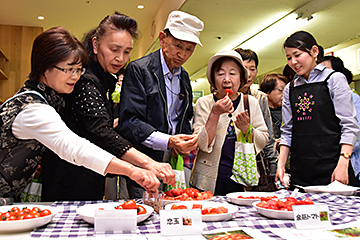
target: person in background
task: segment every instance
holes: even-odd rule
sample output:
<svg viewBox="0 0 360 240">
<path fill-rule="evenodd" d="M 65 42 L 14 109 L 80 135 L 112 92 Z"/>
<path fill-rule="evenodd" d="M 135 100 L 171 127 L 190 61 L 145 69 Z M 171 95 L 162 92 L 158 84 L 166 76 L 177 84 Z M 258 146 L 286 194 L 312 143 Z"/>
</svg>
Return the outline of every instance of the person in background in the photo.
<svg viewBox="0 0 360 240">
<path fill-rule="evenodd" d="M 243 185 L 236 182 L 231 179 L 234 159 L 236 137 L 240 131 L 245 135 L 252 134 L 254 145 L 258 154 L 266 144 L 268 140 L 267 128 L 264 121 L 258 101 L 252 96 L 248 96 L 250 115 L 244 107 L 244 95 L 239 90 L 247 83 L 248 73 L 244 65 L 240 54 L 233 50 L 231 51 L 221 51 L 215 54 L 209 61 L 207 69 L 207 78 L 211 86 L 215 89 L 214 93 L 199 98 L 195 107 L 194 126 L 194 133 L 199 134 L 199 146 L 198 153 L 193 168 L 191 179 L 191 185 L 201 190 L 207 191 L 210 190 L 216 195 L 226 195 L 226 193 L 244 191 Z M 229 89 L 233 90 L 231 95 L 225 92 Z M 228 113 L 233 113 L 230 118 Z"/>
<path fill-rule="evenodd" d="M 288 82 L 292 81 L 296 73 L 287 63 L 283 69 L 283 74 L 288 80 Z"/>
<path fill-rule="evenodd" d="M 324 56 L 323 61 L 320 63 L 322 64 L 328 68 L 344 74 L 345 75 L 349 85 L 352 83 L 353 79 L 353 75 L 350 70 L 344 67 L 343 61 L 338 57 L 330 56 Z M 360 187 L 360 140 L 358 141 L 357 141 L 353 148 L 353 151 L 351 155 L 351 164 L 354 170 L 355 175 L 358 180 L 358 184 Z M 359 126 L 360 124 L 360 97 L 358 94 L 353 91 L 352 94 L 352 98 L 354 105 L 356 109 L 356 116 L 358 123 Z"/>
<path fill-rule="evenodd" d="M 280 129 L 282 122 L 282 110 L 281 106 L 282 106 L 283 91 L 288 81 L 286 77 L 280 74 L 276 73 L 271 73 L 265 75 L 261 81 L 259 88 L 262 92 L 266 93 L 269 107 L 271 115 L 274 135 L 276 142 L 280 141 L 281 132 Z"/>
<path fill-rule="evenodd" d="M 260 181 L 258 187 L 252 187 L 252 191 L 275 191 L 276 189 L 274 182 L 276 171 L 277 163 L 276 163 L 278 155 L 277 151 L 275 149 L 275 140 L 273 130 L 272 121 L 267 98 L 266 94 L 262 92 L 255 89 L 250 88 L 254 81 L 257 75 L 257 69 L 259 62 L 257 54 L 253 50 L 247 49 L 238 48 L 234 50 L 241 55 L 244 65 L 247 69 L 249 73 L 249 78 L 247 83 L 242 87 L 241 91 L 242 93 L 251 95 L 258 99 L 264 120 L 268 129 L 269 140 L 263 150 L 257 155 L 257 159 L 258 171 L 260 174 Z"/>
<path fill-rule="evenodd" d="M 21 193 L 33 178 L 40 162 L 44 163 L 50 159 L 42 158 L 44 151 L 52 151 L 60 157 L 63 162 L 85 167 L 99 176 L 103 176 L 108 173 L 127 175 L 142 185 L 149 191 L 156 191 L 160 183 L 153 172 L 141 169 L 119 159 L 86 140 L 78 136 L 67 127 L 58 113 L 64 108 L 64 100 L 62 96 L 72 92 L 76 83 L 84 72 L 84 67 L 88 58 L 87 53 L 81 43 L 64 28 L 60 27 L 55 27 L 41 33 L 34 41 L 31 56 L 31 71 L 29 77 L 25 84 L 13 97 L 9 99 L 0 107 L 1 125 L 1 147 L 0 152 L 2 157 L 0 171 L 0 197 L 11 197 L 18 202 Z"/>
<path fill-rule="evenodd" d="M 282 132 L 280 144 L 280 151 L 276 178 L 284 185 L 285 164 L 291 151 L 290 161 L 291 189 L 295 184 L 300 186 L 327 185 L 336 180 L 344 184 L 357 185 L 352 168 L 349 163 L 353 146 L 357 142 L 360 131 L 355 117 L 356 113 L 352 100 L 351 91 L 344 75 L 338 72 L 328 69 L 323 64 L 317 64 L 323 60 L 323 48 L 319 46 L 315 39 L 309 32 L 299 31 L 294 33 L 285 40 L 284 47 L 288 64 L 296 73 L 293 81 L 286 85 L 284 92 L 282 109 L 283 113 L 283 124 L 281 128 Z"/>
<path fill-rule="evenodd" d="M 114 90 L 117 81 L 116 74 L 128 62 L 133 45 L 133 38 L 137 37 L 137 24 L 135 20 L 123 14 L 115 13 L 104 18 L 96 28 L 87 33 L 83 42 L 90 59 L 85 72 L 75 86 L 73 92 L 65 97 L 66 103 L 65 111 L 61 115 L 66 123 L 74 132 L 114 155 L 118 158 L 152 172 L 157 177 L 170 184 L 175 184 L 175 176 L 169 164 L 156 162 L 144 154 L 138 151 L 113 128 L 113 103 L 111 99 L 111 94 Z M 43 201 L 66 200 L 99 200 L 103 199 L 105 187 L 105 177 L 91 172 L 87 169 L 71 165 L 53 156 L 48 156 L 48 161 L 43 161 L 43 169 L 49 173 L 43 175 Z"/>
<path fill-rule="evenodd" d="M 164 31 L 159 33 L 159 39 L 160 49 L 142 58 L 129 63 L 124 76 L 120 103 L 119 124 L 118 131 L 134 145 L 140 151 L 144 152 L 157 161 L 167 161 L 171 153 L 175 156 L 179 153 L 185 156 L 189 155 L 190 151 L 196 149 L 198 141 L 198 135 L 192 135 L 190 121 L 193 117 L 192 98 L 192 91 L 188 74 L 182 66 L 189 58 L 195 50 L 196 44 L 201 45 L 199 35 L 203 28 L 203 22 L 196 17 L 181 11 L 174 11 L 169 14 Z M 130 197 L 141 197 L 144 190 L 132 181 L 127 181 Z"/>
</svg>

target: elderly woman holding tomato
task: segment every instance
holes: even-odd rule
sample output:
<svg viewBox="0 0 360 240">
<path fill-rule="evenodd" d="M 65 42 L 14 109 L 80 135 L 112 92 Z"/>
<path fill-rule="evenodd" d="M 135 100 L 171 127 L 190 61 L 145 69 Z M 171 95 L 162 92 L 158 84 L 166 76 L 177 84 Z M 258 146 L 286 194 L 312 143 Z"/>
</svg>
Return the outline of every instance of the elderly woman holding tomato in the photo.
<svg viewBox="0 0 360 240">
<path fill-rule="evenodd" d="M 233 167 L 236 137 L 240 130 L 244 134 L 251 134 L 254 142 L 256 152 L 260 152 L 266 144 L 268 140 L 267 128 L 264 122 L 260 108 L 257 99 L 251 96 L 248 97 L 250 113 L 245 110 L 243 102 L 243 94 L 239 91 L 243 85 L 247 82 L 248 77 L 248 73 L 244 65 L 240 54 L 234 51 L 220 51 L 213 56 L 209 61 L 207 71 L 207 77 L 210 84 L 215 90 L 213 94 L 202 97 L 198 100 L 195 107 L 194 127 L 194 133 L 199 135 L 199 149 L 191 177 L 191 184 L 201 190 L 210 190 L 216 195 L 225 195 L 230 192 L 239 191 L 243 191 L 243 186 L 230 179 Z M 230 90 L 232 93 L 225 93 Z"/>
</svg>

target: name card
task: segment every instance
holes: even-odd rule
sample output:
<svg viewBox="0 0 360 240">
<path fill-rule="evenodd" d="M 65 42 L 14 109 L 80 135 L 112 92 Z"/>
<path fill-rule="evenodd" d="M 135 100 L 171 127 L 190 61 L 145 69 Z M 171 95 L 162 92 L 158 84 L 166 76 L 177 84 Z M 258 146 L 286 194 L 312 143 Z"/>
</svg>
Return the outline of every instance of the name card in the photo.
<svg viewBox="0 0 360 240">
<path fill-rule="evenodd" d="M 312 205 L 294 205 L 292 206 L 294 215 L 295 225 L 297 229 L 307 229 L 326 228 L 331 227 L 332 223 L 331 225 L 329 210 L 327 205 L 325 204 L 316 204 Z"/>
<path fill-rule="evenodd" d="M 125 231 L 127 232 L 136 231 L 137 221 L 137 209 L 127 209 L 125 210 L 95 210 L 94 221 L 94 228 L 95 232 L 99 232 L 112 231 L 114 232 Z"/>
<path fill-rule="evenodd" d="M 181 235 L 179 236 L 188 235 L 202 234 L 202 217 L 200 209 L 193 209 L 189 210 L 160 210 L 160 227 L 162 236 L 169 236 L 174 235 L 172 236 Z"/>
</svg>

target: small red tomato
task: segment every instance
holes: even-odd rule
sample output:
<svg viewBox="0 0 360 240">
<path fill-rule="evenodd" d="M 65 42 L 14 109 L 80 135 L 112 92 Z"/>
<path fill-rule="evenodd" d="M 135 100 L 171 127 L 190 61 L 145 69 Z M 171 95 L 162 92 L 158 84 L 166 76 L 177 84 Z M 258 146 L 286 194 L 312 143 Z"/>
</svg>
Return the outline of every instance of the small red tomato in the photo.
<svg viewBox="0 0 360 240">
<path fill-rule="evenodd" d="M 135 201 L 133 200 L 129 200 L 127 201 L 122 205 L 123 209 L 136 209 L 136 205 L 137 205 Z"/>
<path fill-rule="evenodd" d="M 136 206 L 137 210 L 137 215 L 146 214 L 147 213 L 146 209 L 142 206 L 140 205 L 138 205 Z"/>
<path fill-rule="evenodd" d="M 47 216 L 52 214 L 50 210 L 46 209 L 45 209 L 41 211 L 40 214 L 41 217 Z"/>
</svg>

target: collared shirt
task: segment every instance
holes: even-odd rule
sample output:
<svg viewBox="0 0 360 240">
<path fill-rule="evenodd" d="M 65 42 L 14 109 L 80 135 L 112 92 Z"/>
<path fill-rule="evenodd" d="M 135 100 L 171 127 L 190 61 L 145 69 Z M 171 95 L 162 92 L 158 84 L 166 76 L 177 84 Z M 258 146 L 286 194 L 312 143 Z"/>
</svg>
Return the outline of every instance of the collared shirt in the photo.
<svg viewBox="0 0 360 240">
<path fill-rule="evenodd" d="M 360 133 L 360 129 L 356 120 L 356 112 L 352 98 L 352 93 L 348 84 L 346 78 L 343 74 L 336 72 L 328 79 L 328 85 L 330 96 L 333 102 L 336 116 L 340 119 L 340 123 L 342 130 L 340 144 L 349 144 L 354 145 L 358 139 Z M 281 128 L 282 133 L 281 138 L 280 145 L 284 145 L 291 146 L 292 130 L 293 125 L 292 118 L 292 112 L 289 95 L 289 84 L 287 84 L 284 90 L 282 108 L 282 112 L 283 124 Z M 296 74 L 294 77 L 294 87 L 299 86 L 304 84 L 324 81 L 326 78 L 332 71 L 321 64 L 319 64 L 310 72 L 308 80 L 303 77 Z"/>
<path fill-rule="evenodd" d="M 167 145 L 168 147 L 168 142 L 171 135 L 175 135 L 176 131 L 176 127 L 179 121 L 179 115 L 181 112 L 181 107 L 183 100 L 180 100 L 179 96 L 180 92 L 180 80 L 181 68 L 173 68 L 173 75 L 170 71 L 165 61 L 162 51 L 160 49 L 160 56 L 162 68 L 163 73 L 166 87 L 167 103 L 167 115 L 169 127 L 169 131 L 167 134 L 162 132 L 156 131 L 150 134 L 148 138 L 141 143 L 144 145 L 155 150 L 159 150 L 164 151 L 168 150 Z"/>
</svg>

